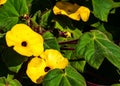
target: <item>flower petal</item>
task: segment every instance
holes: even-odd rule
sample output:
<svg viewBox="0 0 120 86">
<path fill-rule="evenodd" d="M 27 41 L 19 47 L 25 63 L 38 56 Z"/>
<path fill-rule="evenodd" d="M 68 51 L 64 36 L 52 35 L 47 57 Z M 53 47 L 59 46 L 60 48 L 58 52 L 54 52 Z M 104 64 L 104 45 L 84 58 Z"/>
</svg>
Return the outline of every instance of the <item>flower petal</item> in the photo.
<svg viewBox="0 0 120 86">
<path fill-rule="evenodd" d="M 88 21 L 90 15 L 90 11 L 87 7 L 81 6 L 80 6 L 79 10 L 81 19 L 85 22 Z"/>
<path fill-rule="evenodd" d="M 41 58 L 45 59 L 47 65 L 53 69 L 56 68 L 64 69 L 68 64 L 68 60 L 62 56 L 62 55 L 59 51 L 52 49 L 49 49 L 45 50 L 45 52 L 41 54 Z"/>
<path fill-rule="evenodd" d="M 16 24 L 11 30 L 6 33 L 6 40 L 7 44 L 9 47 L 14 46 L 14 47 L 13 49 L 20 54 L 26 56 L 33 56 L 31 55 L 35 56 L 38 56 L 44 51 L 43 42 L 44 41 L 41 35 L 35 32 L 28 26 L 24 24 Z M 26 46 L 25 46 L 21 43 L 26 42 Z"/>
<path fill-rule="evenodd" d="M 47 73 L 46 71 L 45 73 L 46 64 L 44 60 L 45 59 L 42 59 L 38 57 L 36 57 L 32 58 L 32 59 L 28 64 L 27 68 L 26 73 L 31 80 L 35 83 L 41 83 L 42 81 L 42 80 Z"/>
<path fill-rule="evenodd" d="M 85 22 L 88 21 L 90 15 L 90 11 L 87 7 L 81 6 L 79 6 L 79 5 L 75 3 L 76 4 L 73 4 L 69 2 L 60 1 L 58 2 L 57 2 L 55 6 L 53 8 L 53 12 L 55 15 L 62 14 L 60 15 L 65 15 L 70 18 L 74 20 L 75 20 L 79 21 L 81 17 L 81 19 Z"/>
<path fill-rule="evenodd" d="M 78 9 L 80 6 L 76 4 L 74 4 L 67 2 L 59 1 L 59 3 L 58 1 L 54 7 L 53 6 L 53 11 L 55 15 L 62 14 L 60 15 L 65 15 L 72 19 L 77 20 L 79 21 L 80 19 L 80 14 L 78 13 Z"/>
<path fill-rule="evenodd" d="M 6 0 L 0 0 L 0 5 L 2 5 L 6 3 L 8 1 Z"/>
</svg>

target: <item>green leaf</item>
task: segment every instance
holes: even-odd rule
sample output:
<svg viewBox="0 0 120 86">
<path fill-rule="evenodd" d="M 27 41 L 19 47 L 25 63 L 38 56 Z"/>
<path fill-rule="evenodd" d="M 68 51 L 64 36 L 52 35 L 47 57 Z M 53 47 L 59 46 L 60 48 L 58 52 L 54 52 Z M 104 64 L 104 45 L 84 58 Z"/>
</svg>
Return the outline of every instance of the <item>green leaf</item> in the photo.
<svg viewBox="0 0 120 86">
<path fill-rule="evenodd" d="M 102 51 L 103 49 L 103 55 L 115 66 L 119 69 L 120 69 L 120 47 L 119 47 L 112 42 L 108 40 L 99 39 L 95 41 L 99 44 L 99 45 L 101 49 Z"/>
<path fill-rule="evenodd" d="M 104 56 L 102 56 L 101 52 L 103 52 L 99 50 L 94 42 L 94 34 L 89 33 L 91 32 L 86 32 L 88 33 L 83 34 L 80 39 L 76 49 L 77 49 L 77 53 L 79 56 L 84 58 L 89 64 L 95 68 L 97 68 L 97 70 L 103 61 L 104 59 Z"/>
<path fill-rule="evenodd" d="M 64 28 L 57 20 L 55 23 L 55 26 L 53 27 L 57 28 L 62 31 L 64 30 Z"/>
<path fill-rule="evenodd" d="M 36 12 L 31 19 L 33 22 L 33 23 L 37 23 L 35 25 L 37 26 L 40 22 L 41 11 L 40 10 Z"/>
<path fill-rule="evenodd" d="M 14 77 L 14 75 L 12 75 L 8 74 L 7 77 L 7 79 L 8 81 L 13 79 Z"/>
<path fill-rule="evenodd" d="M 96 28 L 98 30 L 102 32 L 107 35 L 108 38 L 112 41 L 113 41 L 113 38 L 111 33 L 106 30 L 103 23 L 98 22 L 91 25 L 91 26 Z"/>
<path fill-rule="evenodd" d="M 4 77 L 0 77 L 0 86 L 22 86 L 20 82 L 17 80 L 12 78 L 10 79 L 11 78 L 7 79 Z"/>
<path fill-rule="evenodd" d="M 5 86 L 6 82 L 6 78 L 4 77 L 0 77 L 0 86 Z"/>
<path fill-rule="evenodd" d="M 113 84 L 110 86 L 120 86 L 120 83 L 115 83 L 117 84 Z"/>
<path fill-rule="evenodd" d="M 69 59 L 70 64 L 72 65 L 72 67 L 74 67 L 76 70 L 80 72 L 84 72 L 84 69 L 86 64 L 86 61 L 83 58 L 80 58 L 80 57 L 76 56 L 76 52 L 73 51 L 66 50 L 66 52 L 64 52 L 62 51 L 63 53 L 65 53 L 63 54 L 64 55 L 64 57 L 67 57 Z M 66 53 L 67 52 L 67 53 Z M 65 54 L 65 55 L 64 54 Z"/>
<path fill-rule="evenodd" d="M 76 71 L 73 67 L 69 66 L 67 67 L 63 70 L 57 69 L 55 69 L 49 72 L 48 73 L 45 77 L 43 81 L 43 85 L 46 86 L 74 86 L 72 85 L 77 86 L 86 86 L 86 84 L 85 80 L 81 74 Z"/>
<path fill-rule="evenodd" d="M 28 13 L 28 6 L 27 8 L 26 0 L 22 1 L 24 0 L 7 0 L 11 2 L 8 3 L 12 4 L 12 5 L 19 15 L 22 15 Z M 10 7 L 9 6 L 9 8 L 10 8 Z"/>
<path fill-rule="evenodd" d="M 43 80 L 43 86 L 59 86 L 60 83 L 62 78 L 63 71 L 59 69 L 55 69 L 49 72 L 48 73 Z M 54 83 L 53 84 L 53 82 L 54 82 Z"/>
<path fill-rule="evenodd" d="M 30 5 L 33 1 L 34 0 L 26 0 L 28 5 Z"/>
<path fill-rule="evenodd" d="M 10 84 L 7 85 L 12 86 L 22 86 L 22 84 L 16 79 L 12 80 L 11 79 L 8 83 Z"/>
<path fill-rule="evenodd" d="M 72 61 L 70 62 L 73 67 L 80 72 L 84 72 L 84 68 L 86 63 L 86 61 L 81 61 L 77 60 L 79 61 Z"/>
<path fill-rule="evenodd" d="M 56 39 L 53 35 L 53 34 L 49 32 L 45 32 L 43 35 L 44 40 L 45 42 L 44 43 L 45 49 L 50 49 L 50 48 L 59 50 L 59 46 Z"/>
<path fill-rule="evenodd" d="M 0 27 L 2 30 L 6 32 L 7 31 L 20 20 L 19 19 L 20 16 L 28 13 L 28 9 L 26 4 L 26 0 L 7 0 L 7 2 L 1 7 L 0 8 Z"/>
<path fill-rule="evenodd" d="M 23 63 L 27 58 L 23 56 L 22 56 L 17 53 L 11 48 L 6 48 L 2 54 L 2 58 L 7 66 L 9 70 L 17 73 L 21 67 Z M 11 59 L 12 59 L 12 60 L 11 61 Z"/>
<path fill-rule="evenodd" d="M 49 28 L 50 26 L 50 25 L 52 18 L 52 12 L 53 11 L 49 10 L 46 12 L 41 16 L 40 25 L 45 28 Z"/>
<path fill-rule="evenodd" d="M 81 56 L 92 66 L 97 69 L 98 69 L 101 64 L 103 61 L 105 57 L 115 66 L 119 69 L 120 69 L 120 47 L 119 47 L 109 40 L 105 34 L 97 30 L 92 30 L 94 31 L 88 32 L 82 35 L 79 41 L 78 46 L 80 46 L 76 48 L 77 54 Z"/>
<path fill-rule="evenodd" d="M 55 24 L 55 28 L 63 32 L 67 32 L 71 33 L 71 39 L 70 37 L 68 38 L 69 40 L 72 39 L 70 40 L 81 38 L 79 37 L 83 34 L 82 33 L 78 28 L 74 27 L 74 29 L 66 25 L 67 26 L 65 26 L 61 24 L 59 23 L 61 22 L 56 21 Z"/>
<path fill-rule="evenodd" d="M 112 0 L 92 0 L 93 10 L 94 15 L 98 18 L 103 21 L 106 21 L 107 23 L 107 19 L 111 9 L 113 8 L 120 7 L 120 3 L 118 2 L 116 3 Z"/>
<path fill-rule="evenodd" d="M 82 34 L 82 32 L 78 29 L 77 28 L 74 30 L 72 30 L 73 39 L 79 39 Z"/>
</svg>

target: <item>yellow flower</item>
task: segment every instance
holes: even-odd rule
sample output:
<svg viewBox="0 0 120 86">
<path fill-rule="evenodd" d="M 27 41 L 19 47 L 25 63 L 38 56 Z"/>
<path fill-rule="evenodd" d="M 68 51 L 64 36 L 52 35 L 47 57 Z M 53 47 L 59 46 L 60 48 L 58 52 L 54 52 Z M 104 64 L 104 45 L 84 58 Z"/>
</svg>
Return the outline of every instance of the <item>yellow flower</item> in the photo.
<svg viewBox="0 0 120 86">
<path fill-rule="evenodd" d="M 57 2 L 53 9 L 54 14 L 62 14 L 60 13 L 67 15 L 65 14 L 70 14 L 76 12 L 79 7 L 80 6 L 76 4 L 72 4 L 68 2 L 60 1 L 58 2 Z"/>
<path fill-rule="evenodd" d="M 41 56 L 40 54 L 41 58 L 45 59 L 47 65 L 52 69 L 56 68 L 63 69 L 68 65 L 68 61 L 66 57 L 65 59 L 60 52 L 56 50 L 52 49 L 47 49 L 48 50 L 44 50 L 46 51 L 41 54 Z"/>
<path fill-rule="evenodd" d="M 8 1 L 6 0 L 0 0 L 0 5 L 2 5 L 6 3 Z"/>
<path fill-rule="evenodd" d="M 54 7 L 53 6 L 53 11 L 55 15 L 59 15 L 59 14 L 68 16 L 70 18 L 74 20 L 75 20 L 79 21 L 80 19 L 81 18 L 85 23 L 88 19 L 90 14 L 90 10 L 86 7 L 77 5 L 76 3 L 74 4 L 72 4 L 68 2 L 59 1 L 59 3 L 58 1 Z"/>
<path fill-rule="evenodd" d="M 90 15 L 90 11 L 87 7 L 81 6 L 80 5 L 79 11 L 81 18 L 84 22 L 88 21 Z"/>
<path fill-rule="evenodd" d="M 28 64 L 27 68 L 26 73 L 28 76 L 33 82 L 38 84 L 42 82 L 45 75 L 51 70 L 56 69 L 54 68 L 64 69 L 68 64 L 68 60 L 62 56 L 62 55 L 59 51 L 52 49 L 47 49 L 49 50 L 45 50 L 45 52 L 43 52 L 40 56 L 32 58 Z"/>
<path fill-rule="evenodd" d="M 26 56 L 33 56 L 31 55 L 35 56 L 38 56 L 42 53 L 44 49 L 43 44 L 43 39 L 41 35 L 35 32 L 28 26 L 24 24 L 16 24 L 11 30 L 6 33 L 6 41 L 8 46 L 11 47 L 13 46 L 13 49 L 20 54 Z"/>
<path fill-rule="evenodd" d="M 27 68 L 26 73 L 28 76 L 33 82 L 38 84 L 41 83 L 44 77 L 47 73 L 49 70 L 49 68 L 47 66 L 45 61 L 43 61 L 45 60 L 38 57 L 36 57 L 32 58 L 32 59 L 28 64 Z"/>
</svg>

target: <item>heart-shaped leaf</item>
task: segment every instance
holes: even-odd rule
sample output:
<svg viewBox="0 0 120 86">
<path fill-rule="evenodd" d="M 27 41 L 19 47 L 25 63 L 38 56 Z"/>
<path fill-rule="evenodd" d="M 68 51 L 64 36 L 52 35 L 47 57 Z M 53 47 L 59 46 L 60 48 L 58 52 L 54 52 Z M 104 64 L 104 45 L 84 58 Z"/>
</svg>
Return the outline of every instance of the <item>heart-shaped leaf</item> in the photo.
<svg viewBox="0 0 120 86">
<path fill-rule="evenodd" d="M 26 0 L 7 0 L 7 2 L 1 7 L 0 8 L 0 28 L 4 31 L 6 32 L 7 31 L 14 25 L 19 21 L 19 17 L 23 15 L 28 13 L 28 8 L 27 7 Z"/>
<path fill-rule="evenodd" d="M 45 41 L 44 44 L 45 48 L 48 49 L 50 48 L 59 50 L 59 46 L 56 39 L 53 35 L 52 33 L 48 32 L 47 32 L 43 34 L 43 37 Z"/>
<path fill-rule="evenodd" d="M 111 9 L 113 8 L 120 7 L 120 3 L 118 2 L 116 3 L 112 0 L 92 0 L 93 10 L 94 15 L 98 18 L 103 21 L 107 21 L 108 15 L 109 14 Z"/>
<path fill-rule="evenodd" d="M 45 77 L 43 81 L 43 85 L 46 86 L 86 86 L 86 84 L 85 80 L 81 74 L 76 71 L 73 67 L 69 66 L 67 67 L 63 70 L 57 69 L 55 69 L 49 72 L 48 73 Z"/>
<path fill-rule="evenodd" d="M 101 64 L 103 61 L 105 57 L 115 66 L 119 69 L 120 69 L 120 47 L 116 45 L 108 39 L 106 35 L 103 33 L 97 30 L 92 30 L 94 31 L 88 32 L 82 35 L 80 39 L 76 50 L 78 55 L 83 57 L 90 65 L 97 69 L 98 69 Z"/>
</svg>

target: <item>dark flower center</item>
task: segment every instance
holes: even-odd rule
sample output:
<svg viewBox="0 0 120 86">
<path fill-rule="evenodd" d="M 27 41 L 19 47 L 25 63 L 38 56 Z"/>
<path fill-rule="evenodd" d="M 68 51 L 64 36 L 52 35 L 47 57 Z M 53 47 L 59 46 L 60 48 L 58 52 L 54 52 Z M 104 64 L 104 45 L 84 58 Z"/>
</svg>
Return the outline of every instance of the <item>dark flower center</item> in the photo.
<svg viewBox="0 0 120 86">
<path fill-rule="evenodd" d="M 24 41 L 20 44 L 24 47 L 28 46 L 27 45 L 27 42 L 25 41 Z"/>
<path fill-rule="evenodd" d="M 50 70 L 50 67 L 45 67 L 44 71 L 47 72 Z"/>
<path fill-rule="evenodd" d="M 43 77 L 44 76 L 41 76 L 35 81 L 39 83 L 41 80 L 42 82 Z"/>
</svg>

